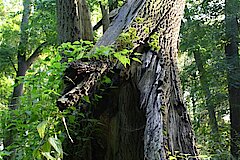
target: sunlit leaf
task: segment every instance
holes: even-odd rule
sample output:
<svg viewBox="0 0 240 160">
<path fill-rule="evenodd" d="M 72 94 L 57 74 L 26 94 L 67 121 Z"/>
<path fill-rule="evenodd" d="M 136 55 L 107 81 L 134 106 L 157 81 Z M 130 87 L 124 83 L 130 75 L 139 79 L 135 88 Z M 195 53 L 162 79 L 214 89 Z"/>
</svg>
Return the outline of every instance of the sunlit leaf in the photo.
<svg viewBox="0 0 240 160">
<path fill-rule="evenodd" d="M 137 52 L 133 54 L 136 56 L 141 56 L 142 54 Z"/>
<path fill-rule="evenodd" d="M 42 155 L 48 159 L 46 160 L 57 160 L 55 158 L 51 156 L 50 152 L 42 152 Z"/>
<path fill-rule="evenodd" d="M 140 59 L 136 58 L 133 58 L 131 59 L 137 62 L 142 63 Z"/>
<path fill-rule="evenodd" d="M 44 138 L 46 126 L 47 126 L 47 121 L 44 121 L 40 123 L 37 127 L 38 132 L 40 137 L 43 138 Z"/>
<path fill-rule="evenodd" d="M 51 137 L 50 136 L 48 140 L 51 145 L 56 151 L 59 155 L 61 157 L 63 157 L 62 143 L 61 142 L 59 139 Z"/>
<path fill-rule="evenodd" d="M 117 52 L 117 53 L 114 54 L 114 55 L 124 66 L 125 68 L 128 63 L 130 66 L 130 59 L 126 56 L 124 56 Z"/>
<path fill-rule="evenodd" d="M 84 99 L 87 103 L 91 103 L 89 97 L 90 96 L 85 96 L 83 97 Z"/>
</svg>

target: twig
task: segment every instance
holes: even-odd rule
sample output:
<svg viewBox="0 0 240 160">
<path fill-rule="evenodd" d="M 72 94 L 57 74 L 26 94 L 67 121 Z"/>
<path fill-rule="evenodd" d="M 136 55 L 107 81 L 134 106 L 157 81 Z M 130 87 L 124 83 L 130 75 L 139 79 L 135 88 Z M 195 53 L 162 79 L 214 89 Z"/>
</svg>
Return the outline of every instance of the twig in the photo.
<svg viewBox="0 0 240 160">
<path fill-rule="evenodd" d="M 67 132 L 67 134 L 71 142 L 71 143 L 75 143 L 74 142 L 69 133 L 65 119 L 65 117 L 63 117 L 62 120 L 64 124 L 64 126 Z"/>
</svg>

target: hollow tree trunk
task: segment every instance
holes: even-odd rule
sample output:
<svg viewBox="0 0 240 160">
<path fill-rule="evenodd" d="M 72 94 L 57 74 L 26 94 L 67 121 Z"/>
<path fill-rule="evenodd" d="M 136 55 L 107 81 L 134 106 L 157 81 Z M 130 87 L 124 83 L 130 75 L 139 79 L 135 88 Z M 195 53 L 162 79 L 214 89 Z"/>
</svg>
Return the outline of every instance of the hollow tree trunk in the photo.
<svg viewBox="0 0 240 160">
<path fill-rule="evenodd" d="M 176 151 L 185 154 L 196 155 L 195 143 L 190 121 L 182 99 L 181 90 L 176 61 L 178 39 L 181 19 L 185 3 L 185 0 L 158 0 L 154 1 L 146 0 L 129 0 L 120 10 L 118 15 L 103 36 L 97 43 L 96 46 L 107 45 L 114 45 L 117 38 L 123 32 L 127 32 L 130 27 L 135 29 L 139 39 L 133 40 L 133 50 L 142 53 L 142 65 L 133 62 L 126 75 L 119 88 L 117 94 L 110 94 L 114 97 L 107 98 L 114 100 L 113 104 L 117 106 L 111 105 L 98 117 L 105 117 L 105 123 L 107 135 L 99 138 L 107 148 L 103 153 L 106 155 L 99 155 L 100 159 L 147 159 L 151 160 L 168 159 L 170 155 L 175 155 Z M 77 103 L 85 95 L 89 95 L 96 84 L 98 79 L 112 67 L 108 62 L 102 61 L 91 61 L 87 64 L 82 64 L 80 60 L 70 64 L 71 71 L 76 71 L 76 75 L 70 78 L 74 81 L 76 77 L 84 74 L 86 78 L 65 94 L 58 100 L 57 104 L 60 109 L 64 109 Z M 151 46 L 152 42 L 157 42 L 157 47 Z M 141 23 L 135 19 L 142 19 Z M 78 71 L 83 71 L 77 76 Z"/>
<path fill-rule="evenodd" d="M 228 70 L 228 82 L 229 100 L 230 110 L 231 132 L 231 155 L 234 157 L 231 159 L 239 159 L 240 157 L 240 145 L 239 147 L 240 141 L 240 121 L 239 117 L 240 113 L 240 70 L 239 58 L 238 47 L 238 42 L 237 38 L 239 33 L 238 29 L 237 16 L 239 9 L 239 2 L 236 0 L 226 0 L 225 3 L 225 14 L 226 34 L 227 42 L 225 48 L 226 59 Z"/>
<path fill-rule="evenodd" d="M 99 103 L 94 111 L 94 116 L 99 120 L 102 125 L 100 128 L 101 132 L 95 135 L 92 144 L 93 148 L 92 151 L 93 159 L 100 160 L 126 160 L 130 159 L 135 160 L 143 160 L 144 156 L 144 131 L 146 120 L 145 116 L 144 111 L 140 109 L 140 99 L 139 92 L 134 84 L 131 80 L 121 83 L 117 89 L 108 89 L 105 93 L 103 100 Z"/>
<path fill-rule="evenodd" d="M 212 101 L 212 95 L 209 88 L 206 72 L 203 66 L 200 53 L 199 51 L 195 51 L 194 53 L 194 57 L 197 67 L 198 70 L 200 75 L 200 82 L 201 86 L 202 86 L 206 101 L 206 106 L 208 111 L 209 119 L 209 123 L 211 127 L 212 133 L 216 134 L 217 132 L 218 134 L 218 126 L 215 112 L 215 108 Z"/>
</svg>

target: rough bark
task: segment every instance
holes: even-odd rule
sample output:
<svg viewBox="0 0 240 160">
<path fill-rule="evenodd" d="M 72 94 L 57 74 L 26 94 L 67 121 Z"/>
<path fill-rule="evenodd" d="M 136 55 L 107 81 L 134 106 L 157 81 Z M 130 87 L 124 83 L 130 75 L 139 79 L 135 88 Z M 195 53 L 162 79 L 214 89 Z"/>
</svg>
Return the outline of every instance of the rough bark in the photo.
<svg viewBox="0 0 240 160">
<path fill-rule="evenodd" d="M 225 3 L 225 14 L 226 34 L 227 42 L 225 48 L 226 60 L 228 68 L 228 82 L 229 100 L 230 110 L 231 132 L 231 153 L 233 157 L 232 159 L 239 159 L 240 157 L 240 145 L 239 147 L 240 141 L 240 121 L 239 117 L 240 113 L 240 68 L 239 60 L 238 45 L 238 38 L 237 38 L 239 33 L 238 29 L 237 16 L 239 9 L 239 1 L 235 0 L 226 0 Z"/>
<path fill-rule="evenodd" d="M 93 39 L 93 33 L 90 16 L 90 12 L 87 5 L 86 0 L 57 0 L 57 4 L 58 34 L 59 43 L 68 42 L 72 42 L 77 41 L 81 39 L 92 41 Z"/>
<path fill-rule="evenodd" d="M 138 87 L 141 94 L 141 104 L 142 108 L 146 108 L 146 116 L 147 118 L 145 130 L 144 147 L 145 154 L 146 159 L 169 159 L 168 151 L 170 151 L 172 155 L 175 155 L 175 151 L 180 151 L 180 153 L 187 154 L 196 155 L 196 150 L 194 142 L 194 138 L 189 117 L 186 109 L 184 105 L 181 93 L 180 81 L 178 75 L 177 63 L 178 40 L 181 18 L 184 6 L 184 1 L 161 1 L 162 5 L 160 8 L 156 8 L 156 11 L 162 12 L 163 17 L 161 17 L 157 23 L 157 30 L 160 36 L 158 40 L 159 42 L 160 50 L 158 51 L 149 50 L 145 52 L 142 59 L 143 65 L 138 67 L 137 76 Z M 149 23 L 147 20 L 145 23 Z"/>
<path fill-rule="evenodd" d="M 133 50 L 142 52 L 142 65 L 134 64 L 128 70 L 125 78 L 127 79 L 125 85 L 120 85 L 120 90 L 123 90 L 124 99 L 121 99 L 121 91 L 118 99 L 117 116 L 110 117 L 109 131 L 117 131 L 114 135 L 109 134 L 109 139 L 104 141 L 109 141 L 105 159 L 111 159 L 119 156 L 123 159 L 147 159 L 151 160 L 168 159 L 170 155 L 176 155 L 175 152 L 178 151 L 183 154 L 197 155 L 196 151 L 194 137 L 186 108 L 183 103 L 180 86 L 176 61 L 178 39 L 181 19 L 185 2 L 182 0 L 158 0 L 154 1 L 146 0 L 129 0 L 120 10 L 118 15 L 100 40 L 97 42 L 96 47 L 103 45 L 114 45 L 120 33 L 127 32 L 130 27 L 136 29 L 136 33 L 139 38 L 133 41 Z M 79 102 L 80 98 L 91 93 L 99 77 L 101 77 L 102 73 L 106 73 L 111 65 L 104 61 L 99 62 L 100 72 L 96 73 L 90 71 L 89 73 L 82 69 L 81 65 L 76 61 L 70 65 L 77 66 L 73 68 L 78 75 L 72 79 L 77 81 L 77 77 L 91 77 L 83 80 L 68 92 L 63 95 L 58 101 L 59 108 L 62 109 L 74 105 Z M 138 128 L 145 123 L 143 142 L 142 144 L 137 143 L 133 138 L 139 139 L 142 132 L 141 128 L 135 138 L 129 130 Z M 160 51 L 148 46 L 154 40 L 151 36 L 158 33 L 157 41 L 160 47 Z M 128 109 L 130 106 L 133 111 L 141 110 L 145 113 L 145 117 L 141 116 L 141 112 L 134 117 L 134 113 Z M 130 102 L 129 97 L 134 97 L 138 95 L 139 103 Z M 144 19 L 141 23 L 137 22 L 136 18 Z M 144 147 L 144 156 L 140 151 Z M 89 62 L 90 66 L 95 62 Z M 134 121 L 141 121 L 139 123 Z"/>
<path fill-rule="evenodd" d="M 81 19 L 83 26 L 82 31 L 83 29 L 82 39 L 85 40 L 93 41 L 93 33 L 91 21 L 90 12 L 88 5 L 86 0 L 81 0 L 80 3 L 81 5 L 80 6 L 81 8 L 79 9 L 79 13 L 81 17 Z"/>
<path fill-rule="evenodd" d="M 205 69 L 204 69 L 201 57 L 200 52 L 196 51 L 195 53 L 194 51 L 194 57 L 196 64 L 198 70 L 200 75 L 200 82 L 201 86 L 202 86 L 206 101 L 206 106 L 208 111 L 209 119 L 209 124 L 211 127 L 212 133 L 216 134 L 217 132 L 218 134 L 218 126 L 215 112 L 215 108 L 212 101 L 212 95 L 210 91 L 207 77 Z"/>
</svg>

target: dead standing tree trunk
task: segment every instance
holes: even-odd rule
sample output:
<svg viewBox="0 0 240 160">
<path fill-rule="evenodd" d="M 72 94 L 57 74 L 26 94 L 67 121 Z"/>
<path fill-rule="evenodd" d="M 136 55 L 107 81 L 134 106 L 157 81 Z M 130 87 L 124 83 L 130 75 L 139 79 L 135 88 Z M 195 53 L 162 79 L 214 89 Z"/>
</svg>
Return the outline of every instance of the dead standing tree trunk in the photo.
<svg viewBox="0 0 240 160">
<path fill-rule="evenodd" d="M 119 35 L 123 32 L 127 32 L 130 27 L 135 29 L 139 39 L 133 41 L 134 47 L 131 49 L 143 53 L 141 66 L 134 62 L 128 70 L 129 79 L 120 85 L 118 97 L 113 97 L 117 107 L 116 113 L 109 118 L 108 130 L 107 149 L 105 159 L 147 159 L 151 160 L 168 159 L 170 150 L 171 155 L 175 155 L 175 151 L 186 154 L 197 155 L 196 151 L 194 137 L 188 115 L 185 107 L 183 104 L 177 68 L 176 61 L 180 24 L 185 3 L 184 0 L 158 0 L 154 1 L 148 0 L 129 0 L 120 10 L 118 15 L 100 40 L 97 42 L 96 47 L 103 45 L 114 45 Z M 102 61 L 91 61 L 87 64 L 80 61 L 75 61 L 70 66 L 76 73 L 72 80 L 85 73 L 84 79 L 70 91 L 66 93 L 58 100 L 57 105 L 61 109 L 74 105 L 85 95 L 89 95 L 100 77 L 109 70 L 109 63 Z M 158 41 L 158 48 L 154 48 L 150 43 Z M 141 18 L 141 22 L 135 20 Z M 145 110 L 145 116 L 141 115 Z M 140 128 L 145 128 L 143 138 L 143 129 Z"/>
</svg>

